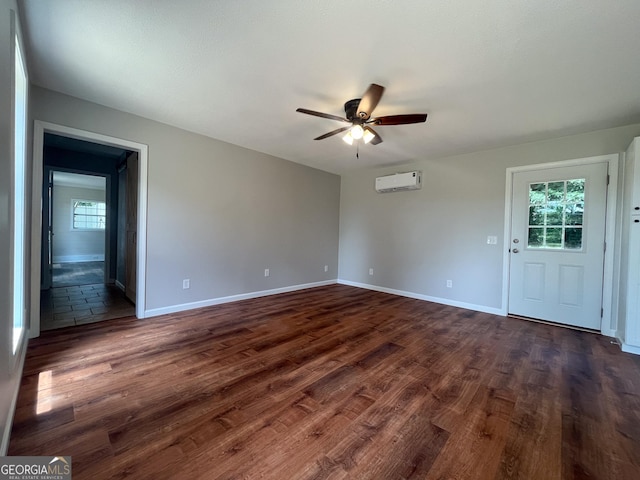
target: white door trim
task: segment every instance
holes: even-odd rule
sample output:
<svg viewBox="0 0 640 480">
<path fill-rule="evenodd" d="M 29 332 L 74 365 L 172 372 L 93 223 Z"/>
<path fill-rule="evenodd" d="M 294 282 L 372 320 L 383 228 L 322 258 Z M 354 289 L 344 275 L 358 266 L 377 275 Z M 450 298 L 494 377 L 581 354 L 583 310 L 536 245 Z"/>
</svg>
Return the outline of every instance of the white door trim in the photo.
<svg viewBox="0 0 640 480">
<path fill-rule="evenodd" d="M 503 281 L 501 313 L 506 316 L 508 312 L 508 306 L 510 275 L 510 257 L 509 250 L 511 234 L 511 210 L 513 177 L 514 173 L 572 166 L 586 165 L 596 163 L 608 163 L 609 183 L 607 193 L 606 224 L 605 241 L 607 246 L 604 257 L 603 290 L 603 313 L 600 331 L 603 335 L 615 337 L 617 328 L 613 321 L 617 318 L 616 303 L 613 298 L 614 291 L 618 291 L 614 286 L 615 232 L 616 228 L 617 194 L 619 159 L 619 154 L 611 154 L 570 160 L 507 168 L 506 173 L 505 204 L 504 230 L 503 237 L 504 244 L 503 261 Z"/>
<path fill-rule="evenodd" d="M 139 152 L 139 178 L 138 193 L 139 197 L 138 212 L 138 245 L 137 258 L 136 313 L 137 318 L 144 318 L 146 305 L 146 293 L 147 197 L 148 145 L 127 140 L 43 121 L 34 120 L 33 157 L 33 179 L 31 229 L 31 301 L 30 334 L 31 339 L 40 335 L 40 289 L 42 214 L 40 206 L 42 201 L 42 185 L 44 134 L 51 133 Z"/>
</svg>

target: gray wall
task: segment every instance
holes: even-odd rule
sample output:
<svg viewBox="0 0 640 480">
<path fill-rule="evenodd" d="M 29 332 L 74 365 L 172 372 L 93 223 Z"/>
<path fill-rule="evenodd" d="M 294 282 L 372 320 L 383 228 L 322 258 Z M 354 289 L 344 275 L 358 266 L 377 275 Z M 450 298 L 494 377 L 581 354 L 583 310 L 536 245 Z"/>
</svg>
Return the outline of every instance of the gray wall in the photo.
<svg viewBox="0 0 640 480">
<path fill-rule="evenodd" d="M 104 260 L 105 250 L 105 231 L 74 231 L 71 227 L 71 204 L 73 199 L 105 201 L 106 194 L 105 190 L 91 189 L 59 185 L 54 187 L 53 206 L 53 233 L 53 263 L 72 261 Z"/>
<path fill-rule="evenodd" d="M 35 119 L 104 134 L 149 145 L 148 188 L 146 310 L 160 309 L 229 296 L 328 280 L 337 278 L 340 177 L 290 162 L 47 90 L 35 87 L 32 91 L 32 112 Z M 191 289 L 183 290 L 181 281 L 190 278 Z M 270 277 L 264 278 L 264 268 L 270 268 Z M 328 272 L 324 273 L 324 264 L 329 266 Z"/>
<path fill-rule="evenodd" d="M 341 198 L 339 279 L 402 291 L 475 306 L 488 310 L 501 308 L 503 281 L 504 224 L 506 168 L 623 152 L 635 136 L 640 135 L 640 124 L 493 150 L 437 159 L 426 159 L 398 167 L 371 169 L 351 173 L 342 177 Z M 412 170 L 423 170 L 423 190 L 380 194 L 374 191 L 374 179 L 378 176 Z M 498 245 L 486 245 L 488 235 L 498 236 Z M 446 279 L 453 280 L 453 288 L 446 288 Z M 374 276 L 368 274 L 368 268 L 374 268 Z"/>
<path fill-rule="evenodd" d="M 13 236 L 13 208 L 14 202 L 13 173 L 13 114 L 12 105 L 13 93 L 12 86 L 14 73 L 12 51 L 9 47 L 12 43 L 11 22 L 11 10 L 16 10 L 16 0 L 0 0 L 0 65 L 0 173 L 0 237 L 0 436 L 0 455 L 5 454 L 8 443 L 9 428 L 11 423 L 12 407 L 19 386 L 21 374 L 21 362 L 24 357 L 26 341 L 18 348 L 17 356 L 13 354 L 12 342 L 13 332 L 13 252 L 12 248 Z M 26 239 L 27 266 L 30 260 L 30 228 L 27 220 Z M 29 289 L 26 287 L 25 296 L 27 310 L 25 321 L 30 318 L 29 303 Z M 32 281 L 27 267 L 26 276 L 26 286 Z M 31 216 L 30 202 L 27 202 L 27 219 Z M 31 188 L 27 185 L 27 198 L 31 198 Z M 32 169 L 28 166 L 26 174 L 30 179 Z M 26 55 L 23 42 L 23 54 Z"/>
</svg>

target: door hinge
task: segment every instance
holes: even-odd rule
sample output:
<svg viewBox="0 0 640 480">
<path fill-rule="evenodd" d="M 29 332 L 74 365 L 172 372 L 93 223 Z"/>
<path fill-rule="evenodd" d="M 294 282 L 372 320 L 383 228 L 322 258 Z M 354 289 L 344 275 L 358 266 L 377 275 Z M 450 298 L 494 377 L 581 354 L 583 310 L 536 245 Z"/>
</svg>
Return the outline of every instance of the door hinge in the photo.
<svg viewBox="0 0 640 480">
<path fill-rule="evenodd" d="M 604 252 L 606 252 L 607 248 L 607 244 L 608 243 L 604 242 Z"/>
<path fill-rule="evenodd" d="M 610 176 L 608 173 L 607 178 L 607 183 L 605 184 L 609 185 L 610 183 Z"/>
<path fill-rule="evenodd" d="M 602 307 L 601 310 L 601 318 L 603 318 L 604 311 Z"/>
</svg>

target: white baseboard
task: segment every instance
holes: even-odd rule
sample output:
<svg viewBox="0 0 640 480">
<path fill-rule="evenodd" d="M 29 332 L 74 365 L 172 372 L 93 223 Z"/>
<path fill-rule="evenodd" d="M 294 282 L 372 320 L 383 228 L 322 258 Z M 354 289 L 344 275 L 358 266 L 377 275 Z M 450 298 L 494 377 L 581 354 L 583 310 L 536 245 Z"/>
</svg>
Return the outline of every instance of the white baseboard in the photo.
<svg viewBox="0 0 640 480">
<path fill-rule="evenodd" d="M 340 279 L 338 279 L 336 283 L 382 292 L 431 302 L 486 313 L 488 313 L 500 316 L 506 316 L 502 309 L 489 307 L 481 305 L 471 304 L 443 298 L 429 296 L 412 292 L 403 291 L 394 289 Z"/>
<path fill-rule="evenodd" d="M 640 347 L 638 347 L 626 344 L 627 343 L 622 342 L 621 345 L 621 350 L 624 352 L 633 354 L 640 355 Z"/>
<path fill-rule="evenodd" d="M 610 335 L 615 338 L 620 347 L 623 352 L 629 353 L 637 355 L 640 355 L 640 347 L 630 345 L 621 340 L 621 336 L 618 335 L 616 330 L 615 335 Z"/>
<path fill-rule="evenodd" d="M 394 289 L 340 279 L 335 279 L 326 281 L 316 282 L 248 293 L 216 298 L 200 301 L 147 310 L 145 312 L 145 318 L 174 313 L 221 304 L 300 290 L 310 288 L 334 284 L 340 284 L 407 297 L 460 308 L 501 316 L 507 316 L 502 309 L 467 303 L 444 298 L 436 297 Z M 629 353 L 640 354 L 640 348 L 621 343 L 622 351 Z M 613 330 L 604 330 L 600 333 L 606 336 L 617 337 L 617 332 Z M 116 280 L 116 285 L 124 291 L 124 286 Z"/>
<path fill-rule="evenodd" d="M 53 263 L 72 263 L 81 262 L 102 261 L 106 260 L 104 254 L 91 254 L 87 255 L 66 255 L 54 256 L 52 257 Z"/>
<path fill-rule="evenodd" d="M 174 313 L 221 304 L 272 295 L 283 293 L 291 292 L 304 289 L 334 284 L 338 281 L 334 279 L 332 280 L 309 283 L 267 290 L 216 298 L 200 301 L 147 310 L 145 312 L 145 318 Z"/>
<path fill-rule="evenodd" d="M 125 287 L 120 281 L 116 280 L 114 282 L 116 286 L 117 287 L 122 291 L 124 292 L 125 291 Z"/>
</svg>

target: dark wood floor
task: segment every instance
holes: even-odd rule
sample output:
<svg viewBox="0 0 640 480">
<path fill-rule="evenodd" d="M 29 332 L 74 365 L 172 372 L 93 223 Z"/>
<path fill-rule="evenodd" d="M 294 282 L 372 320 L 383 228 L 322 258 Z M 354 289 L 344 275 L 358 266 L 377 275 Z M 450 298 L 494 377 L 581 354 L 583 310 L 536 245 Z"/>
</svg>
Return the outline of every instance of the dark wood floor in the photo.
<svg viewBox="0 0 640 480">
<path fill-rule="evenodd" d="M 72 455 L 74 479 L 130 478 L 137 479 L 342 479 L 617 479 L 640 479 L 640 358 L 625 354 L 606 337 L 465 310 L 346 286 L 334 285 L 143 320 L 121 319 L 46 332 L 30 344 L 9 450 L 9 455 Z"/>
</svg>

